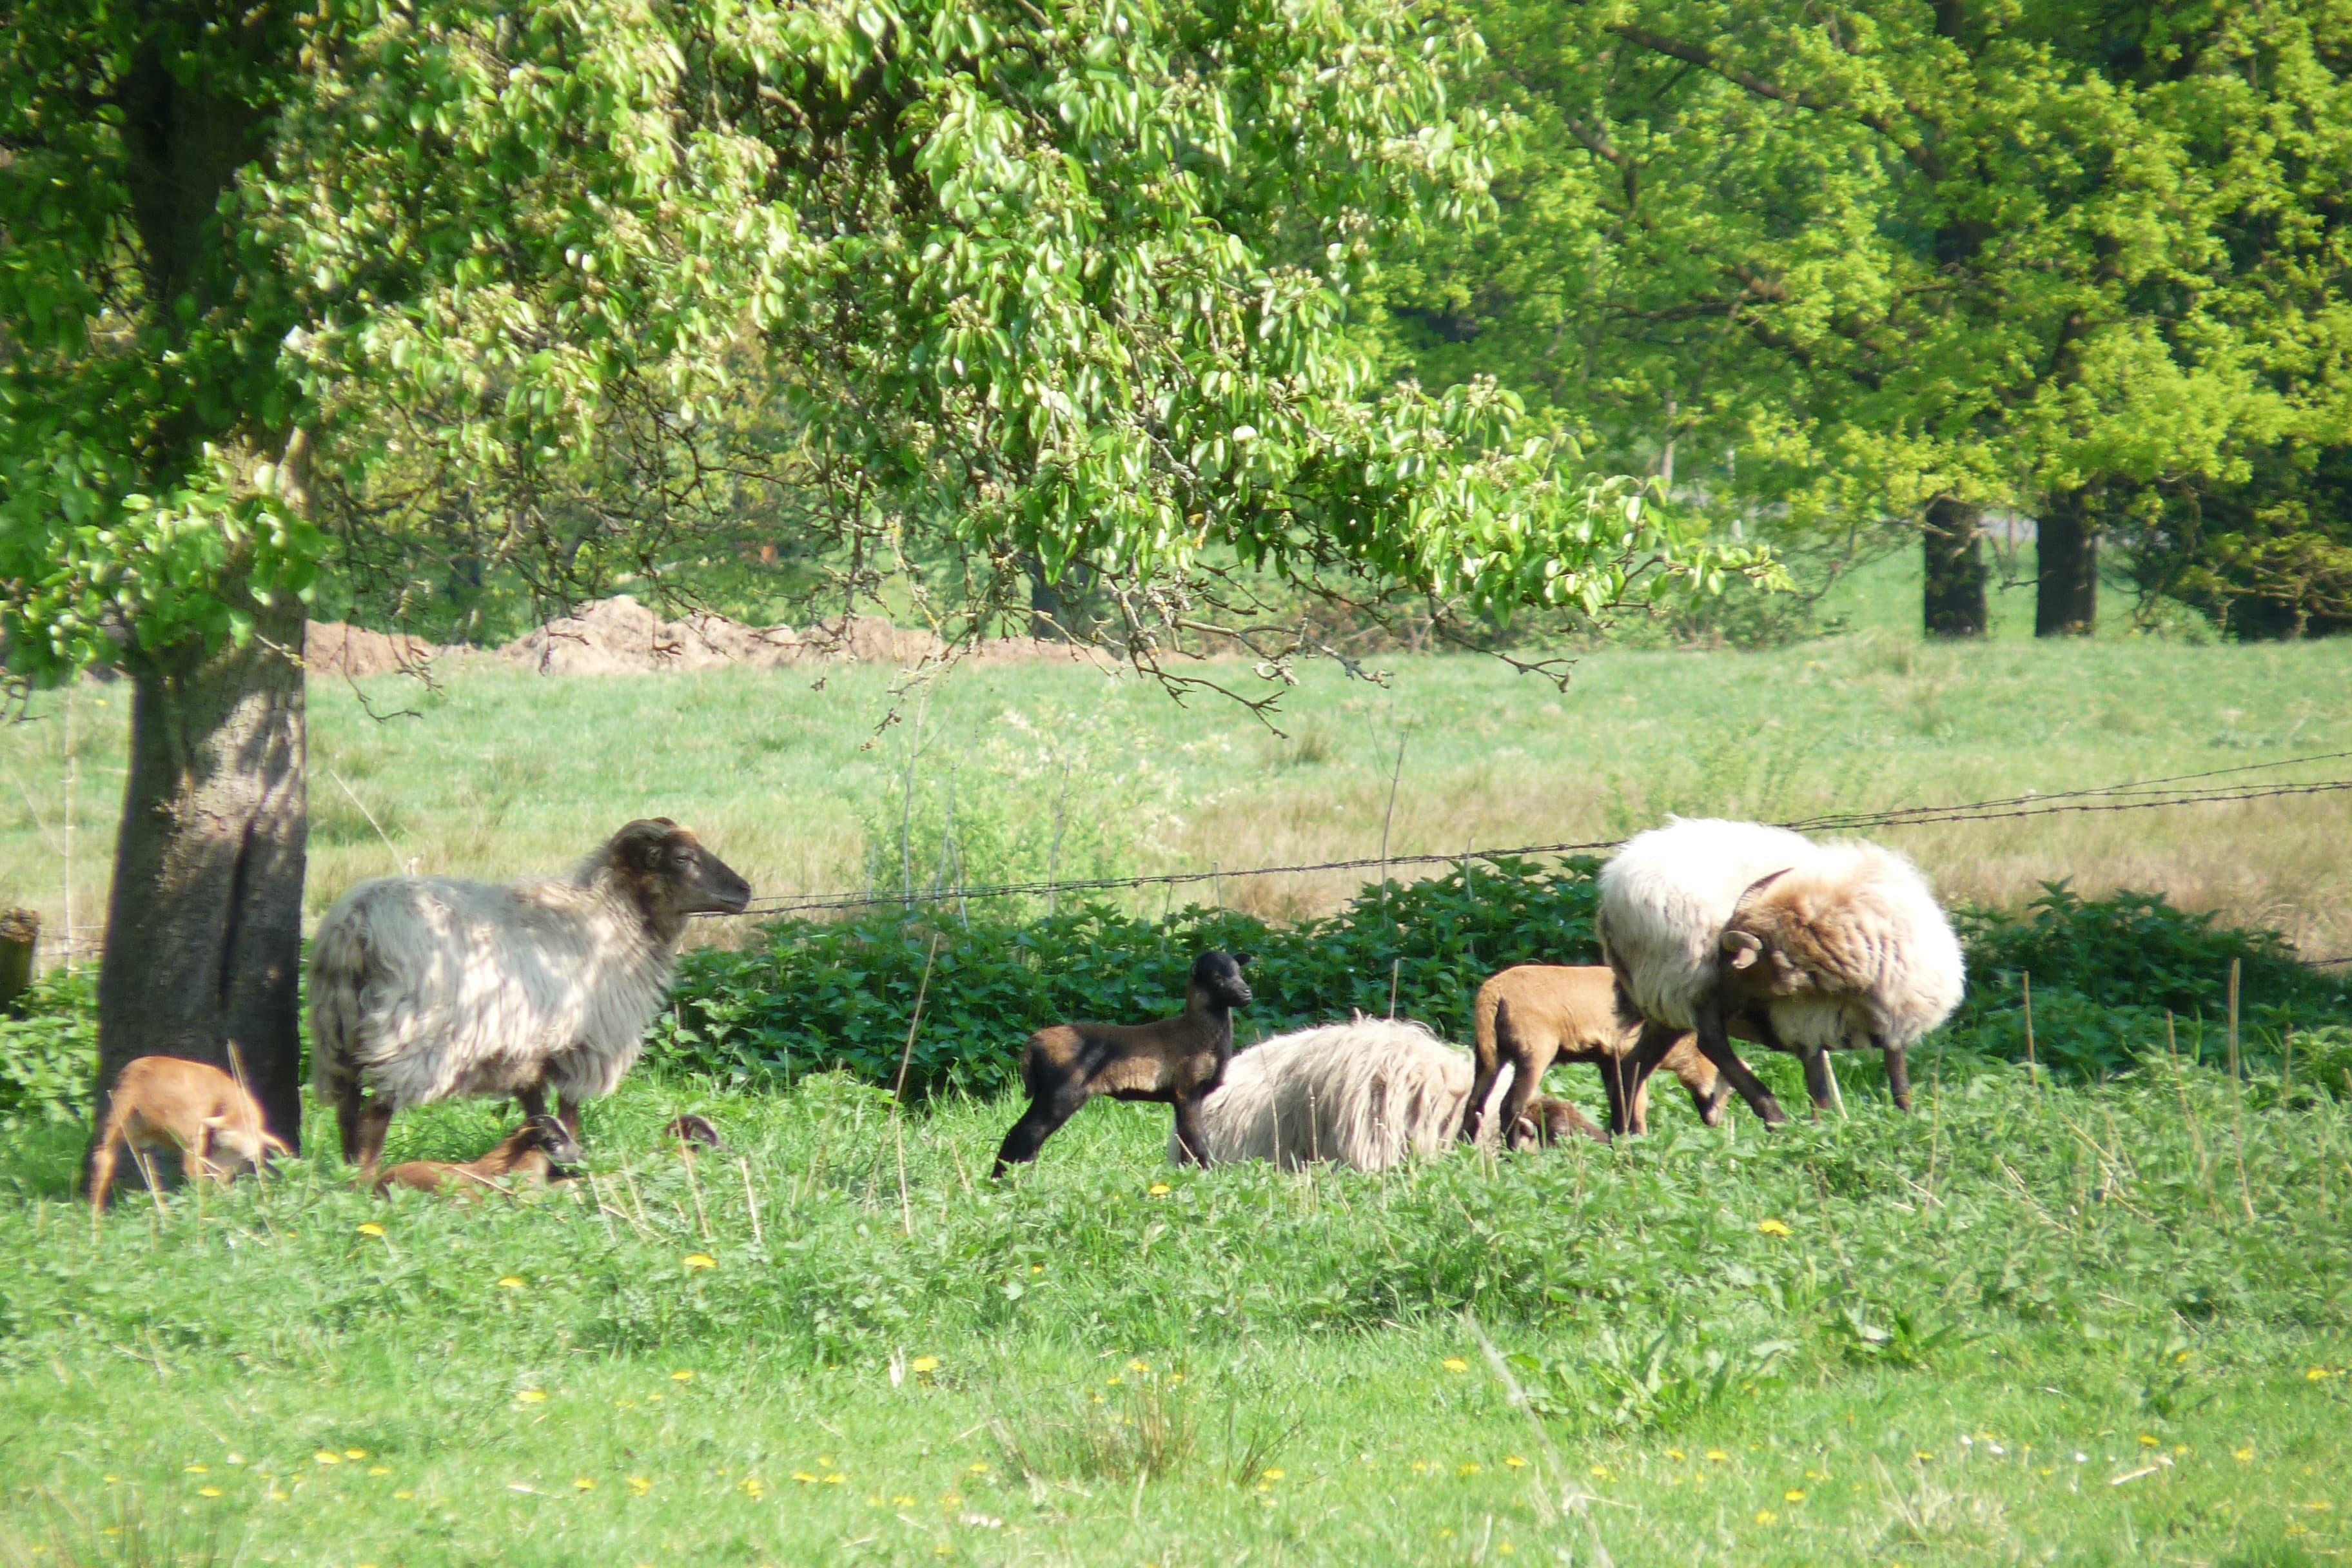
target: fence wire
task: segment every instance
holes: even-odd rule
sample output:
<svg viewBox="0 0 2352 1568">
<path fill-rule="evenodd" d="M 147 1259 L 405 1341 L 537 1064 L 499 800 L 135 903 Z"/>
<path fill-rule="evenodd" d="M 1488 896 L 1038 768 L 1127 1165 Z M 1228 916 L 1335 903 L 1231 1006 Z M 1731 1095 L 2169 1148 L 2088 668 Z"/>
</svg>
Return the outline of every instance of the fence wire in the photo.
<svg viewBox="0 0 2352 1568">
<path fill-rule="evenodd" d="M 1822 815 L 1776 824 L 1794 831 L 1818 832 L 2013 819 L 2082 813 L 2119 812 L 2352 792 L 2352 777 L 2289 784 L 2245 783 L 2206 784 L 2200 781 L 2352 759 L 2352 752 L 2338 752 L 2069 791 L 2025 794 L 1975 802 Z M 1236 879 L 1345 871 L 1377 870 L 1384 881 L 1391 869 L 1597 853 L 1615 848 L 1622 839 L 1480 847 L 1445 853 L 1400 854 L 1234 869 L 1189 870 L 1127 877 L 915 888 L 894 892 L 822 892 L 755 901 L 744 913 L 756 916 L 793 916 L 898 906 L 906 908 L 1024 897 L 1037 898 L 1183 887 Z M 2315 962 L 2322 964 L 2352 963 L 2348 956 Z"/>
</svg>

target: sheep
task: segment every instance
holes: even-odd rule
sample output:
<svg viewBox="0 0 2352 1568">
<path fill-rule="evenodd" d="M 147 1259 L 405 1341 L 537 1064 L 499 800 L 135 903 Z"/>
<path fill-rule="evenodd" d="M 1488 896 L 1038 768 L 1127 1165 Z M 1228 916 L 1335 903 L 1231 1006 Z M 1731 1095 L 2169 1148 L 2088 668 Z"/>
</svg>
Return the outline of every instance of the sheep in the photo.
<svg viewBox="0 0 2352 1568">
<path fill-rule="evenodd" d="M 1905 1111 L 1911 1104 L 1906 1051 L 1956 1010 L 1965 989 L 1964 958 L 1957 935 L 1923 875 L 1906 858 L 1876 845 L 1858 841 L 1821 846 L 1811 860 L 1760 878 L 1744 891 L 1717 942 L 1725 972 L 1725 1011 L 1763 1016 L 1780 1047 L 1802 1055 L 1816 1103 L 1835 1091 L 1825 1059 L 1828 1051 L 1869 1047 L 1883 1052 L 1892 1099 Z"/>
<path fill-rule="evenodd" d="M 1611 1131 L 1646 1131 L 1646 1087 L 1629 1096 L 1623 1065 L 1642 1037 L 1643 1025 L 1607 966 L 1514 965 L 1488 978 L 1476 994 L 1473 1016 L 1476 1070 L 1460 1134 L 1465 1142 L 1475 1142 L 1497 1076 L 1507 1066 L 1513 1074 L 1503 1109 L 1514 1148 L 1522 1145 L 1518 1124 L 1554 1061 L 1598 1066 L 1610 1107 Z M 1720 1124 L 1726 1087 L 1718 1072 L 1686 1035 L 1675 1040 L 1660 1065 L 1682 1079 L 1706 1125 Z"/>
<path fill-rule="evenodd" d="M 1327 1160 L 1367 1172 L 1387 1171 L 1414 1155 L 1436 1155 L 1450 1146 L 1472 1089 L 1473 1071 L 1468 1055 L 1418 1023 L 1359 1016 L 1350 1022 L 1325 1025 L 1275 1037 L 1233 1057 L 1222 1086 L 1202 1102 L 1200 1121 L 1213 1161 L 1265 1160 L 1288 1169 Z M 1525 1106 L 1524 1141 L 1549 1142 L 1581 1133 L 1605 1142 L 1608 1139 L 1565 1102 L 1543 1099 Z M 1181 1145 L 1171 1140 L 1171 1160 L 1181 1160 Z"/>
<path fill-rule="evenodd" d="M 115 1176 L 121 1152 L 127 1145 L 137 1161 L 148 1152 L 170 1147 L 178 1149 L 184 1178 L 207 1177 L 225 1186 L 242 1169 L 260 1169 L 267 1152 L 292 1155 L 289 1145 L 266 1130 L 261 1110 L 250 1093 L 226 1071 L 203 1062 L 149 1055 L 127 1063 L 110 1092 L 108 1111 L 91 1159 L 89 1199 L 94 1207 L 104 1208 Z"/>
<path fill-rule="evenodd" d="M 1206 1146 L 1197 1121 L 1200 1101 L 1219 1086 L 1232 1055 L 1232 1009 L 1252 1002 L 1252 992 L 1241 972 L 1250 958 L 1213 951 L 1199 955 L 1190 972 L 1184 1012 L 1178 1016 L 1136 1026 L 1073 1022 L 1034 1033 L 1024 1050 L 1023 1077 L 1033 1101 L 1003 1139 L 992 1173 L 1001 1178 L 1010 1165 L 1033 1161 L 1048 1137 L 1089 1100 L 1098 1095 L 1171 1104 L 1178 1142 L 1191 1159 L 1206 1164 Z"/>
<path fill-rule="evenodd" d="M 376 1177 L 373 1185 L 379 1195 L 389 1196 L 394 1185 L 447 1195 L 465 1201 L 477 1201 L 491 1191 L 511 1194 L 515 1185 L 543 1186 L 551 1178 L 564 1179 L 584 1156 L 573 1137 L 556 1118 L 536 1113 L 485 1154 L 471 1162 L 459 1163 L 414 1160 L 394 1166 Z"/>
<path fill-rule="evenodd" d="M 1827 1108 L 1835 1093 L 1824 1050 L 1871 1042 L 1885 1052 L 1896 1104 L 1907 1109 L 1910 1095 L 1902 1052 L 1957 1003 L 1959 981 L 1958 943 L 1918 873 L 1898 856 L 1868 844 L 1819 846 L 1787 829 L 1715 819 L 1675 819 L 1628 842 L 1601 871 L 1596 928 L 1606 961 L 1645 1025 L 1641 1041 L 1626 1059 L 1626 1093 L 1634 1094 L 1685 1030 L 1769 1126 L 1788 1121 L 1778 1101 L 1727 1046 L 1730 1025 L 1770 1048 L 1801 1055 L 1816 1109 Z M 1786 874 L 1813 900 L 1803 906 L 1755 904 L 1781 942 L 1793 941 L 1798 925 L 1811 931 L 1802 949 L 1782 945 L 1761 974 L 1744 973 L 1767 949 L 1767 936 L 1755 931 L 1753 949 L 1727 934 L 1744 900 Z M 1773 984 L 1795 985 L 1792 975 L 1831 938 L 1896 945 L 1867 976 L 1867 963 L 1812 972 L 1822 982 L 1794 1001 L 1794 990 L 1768 994 Z M 1821 926 L 1824 877 L 1843 891 L 1844 917 L 1834 934 Z M 1891 1026 L 1834 1029 L 1828 1020 L 1853 1008 L 1884 1014 L 1890 1005 L 1901 1016 L 1864 1019 Z M 1906 984 L 1925 987 L 1908 1000 L 1892 994 Z"/>
<path fill-rule="evenodd" d="M 587 858 L 570 878 L 495 885 L 444 879 L 393 878 L 360 884 L 331 908 L 313 939 L 310 981 L 316 1092 L 337 1110 L 344 1159 L 372 1179 L 394 1113 L 456 1095 L 511 1097 L 535 1117 L 553 1089 L 563 1125 L 576 1139 L 582 1101 L 609 1093 L 633 1065 L 672 975 L 677 942 L 691 914 L 741 912 L 751 896 L 748 883 L 668 818 L 632 821 Z"/>
</svg>

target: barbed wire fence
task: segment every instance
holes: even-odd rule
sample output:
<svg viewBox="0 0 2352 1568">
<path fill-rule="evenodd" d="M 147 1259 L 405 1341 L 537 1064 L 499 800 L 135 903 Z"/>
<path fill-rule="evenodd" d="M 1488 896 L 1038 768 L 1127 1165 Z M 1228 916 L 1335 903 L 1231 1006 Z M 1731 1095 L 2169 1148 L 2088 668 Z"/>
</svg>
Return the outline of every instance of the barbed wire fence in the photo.
<svg viewBox="0 0 2352 1568">
<path fill-rule="evenodd" d="M 1971 802 L 1824 814 L 1775 824 L 1797 832 L 1817 833 L 2186 807 L 2352 792 L 2352 776 L 2281 783 L 2245 781 L 2246 774 L 2352 760 L 2350 750 L 2066 791 L 2023 794 Z M 1026 898 L 1045 899 L 1157 889 L 1167 889 L 1262 878 L 1375 870 L 1384 886 L 1395 869 L 1604 853 L 1620 846 L 1622 838 L 1466 848 L 1446 853 L 1396 854 L 1237 868 L 1219 867 L 1122 877 L 963 885 L 943 883 L 881 894 L 873 890 L 818 892 L 753 901 L 743 916 L 777 918 Z M 2352 954 L 2305 961 L 2315 968 L 2352 964 Z"/>
</svg>

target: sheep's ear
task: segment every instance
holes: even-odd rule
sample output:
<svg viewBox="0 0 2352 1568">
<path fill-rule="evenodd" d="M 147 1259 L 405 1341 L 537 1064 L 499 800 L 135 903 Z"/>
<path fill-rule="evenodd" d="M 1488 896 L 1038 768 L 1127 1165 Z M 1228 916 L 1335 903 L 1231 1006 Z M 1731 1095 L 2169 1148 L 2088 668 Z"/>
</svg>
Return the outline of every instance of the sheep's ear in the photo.
<svg viewBox="0 0 2352 1568">
<path fill-rule="evenodd" d="M 1721 948 L 1729 957 L 1730 968 L 1743 970 L 1753 965 L 1763 951 L 1761 942 L 1750 932 L 1734 930 L 1725 931 L 1720 940 Z"/>
</svg>

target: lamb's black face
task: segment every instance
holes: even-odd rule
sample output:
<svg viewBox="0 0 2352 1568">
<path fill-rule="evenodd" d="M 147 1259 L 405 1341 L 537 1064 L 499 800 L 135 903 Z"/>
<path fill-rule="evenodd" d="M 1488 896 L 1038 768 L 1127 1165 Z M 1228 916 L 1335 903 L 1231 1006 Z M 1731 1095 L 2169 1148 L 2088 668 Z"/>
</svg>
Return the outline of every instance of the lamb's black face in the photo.
<svg viewBox="0 0 2352 1568">
<path fill-rule="evenodd" d="M 658 887 L 661 902 L 677 914 L 741 913 L 753 894 L 749 883 L 699 843 L 698 837 L 666 817 L 632 822 L 617 835 L 625 861 L 647 882 Z"/>
<path fill-rule="evenodd" d="M 1248 955 L 1233 956 L 1220 951 L 1213 951 L 1198 956 L 1192 971 L 1192 984 L 1200 989 L 1213 1002 L 1228 1007 L 1245 1006 L 1253 1001 L 1253 993 L 1241 973 L 1242 966 L 1251 962 Z"/>
<path fill-rule="evenodd" d="M 578 1164 L 584 1157 L 583 1152 L 571 1134 L 556 1118 L 543 1114 L 529 1118 L 529 1126 L 536 1135 L 534 1142 L 548 1156 L 551 1163 L 560 1167 Z"/>
</svg>

